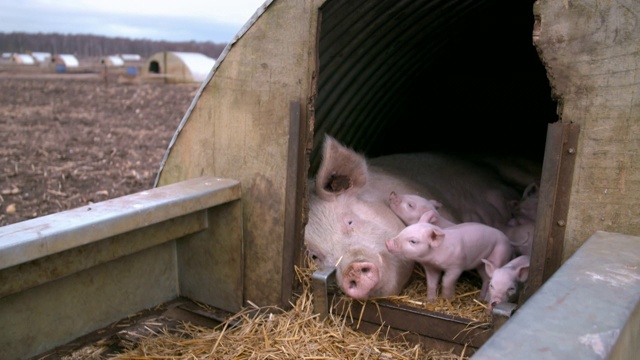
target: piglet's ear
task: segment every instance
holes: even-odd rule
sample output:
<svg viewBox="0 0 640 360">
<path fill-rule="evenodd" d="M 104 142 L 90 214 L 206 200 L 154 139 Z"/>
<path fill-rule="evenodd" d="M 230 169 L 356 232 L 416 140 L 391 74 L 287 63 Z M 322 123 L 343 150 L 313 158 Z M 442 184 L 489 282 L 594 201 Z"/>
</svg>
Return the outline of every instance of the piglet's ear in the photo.
<svg viewBox="0 0 640 360">
<path fill-rule="evenodd" d="M 341 144 L 331 136 L 326 135 L 323 149 L 323 158 L 315 179 L 315 189 L 318 196 L 326 201 L 332 201 L 340 195 L 344 193 L 356 192 L 363 188 L 367 182 L 368 172 L 367 164 L 365 158 L 361 155 Z"/>
<path fill-rule="evenodd" d="M 496 269 L 495 265 L 489 260 L 487 259 L 480 259 L 484 262 L 485 265 L 485 269 L 490 278 L 491 277 L 492 277 Z"/>
<path fill-rule="evenodd" d="M 525 265 L 527 266 L 522 266 L 517 268 L 517 277 L 518 281 L 523 282 L 524 282 L 528 279 L 529 265 Z"/>
<path fill-rule="evenodd" d="M 437 219 L 434 211 L 433 210 L 429 210 L 424 213 L 421 216 L 419 220 L 419 222 L 426 223 L 435 223 L 435 222 Z"/>
<path fill-rule="evenodd" d="M 439 247 L 442 243 L 443 240 L 444 242 L 445 234 L 441 230 L 437 228 L 433 228 L 431 232 L 431 245 L 434 247 Z"/>
<path fill-rule="evenodd" d="M 539 185 L 535 182 L 530 184 L 526 187 L 526 188 L 523 193 L 522 199 L 524 199 L 535 196 L 538 194 L 539 190 Z"/>
<path fill-rule="evenodd" d="M 435 200 L 431 199 L 433 200 L 429 200 L 431 203 L 435 208 L 436 209 L 440 209 L 443 205 L 439 201 Z"/>
</svg>

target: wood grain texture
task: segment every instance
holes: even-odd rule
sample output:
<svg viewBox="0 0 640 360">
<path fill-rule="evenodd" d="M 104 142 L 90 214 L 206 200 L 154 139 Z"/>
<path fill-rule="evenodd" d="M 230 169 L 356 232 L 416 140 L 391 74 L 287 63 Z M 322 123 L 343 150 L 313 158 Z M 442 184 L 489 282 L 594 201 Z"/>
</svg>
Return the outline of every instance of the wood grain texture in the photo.
<svg viewBox="0 0 640 360">
<path fill-rule="evenodd" d="M 219 60 L 214 74 L 201 90 L 184 120 L 159 176 L 159 184 L 171 183 L 205 174 L 222 174 L 241 181 L 246 264 L 245 271 L 245 299 L 260 305 L 288 305 L 293 283 L 293 247 L 285 243 L 285 222 L 288 179 L 290 157 L 299 155 L 290 153 L 290 104 L 293 100 L 306 105 L 311 89 L 312 73 L 315 67 L 315 41 L 318 1 L 285 0 L 272 2 L 260 16 L 250 21 L 245 33 L 229 45 Z M 301 122 L 307 122 L 307 109 L 303 105 L 300 116 Z M 300 127 L 307 130 L 306 123 Z"/>
<path fill-rule="evenodd" d="M 635 235 L 640 235 L 640 159 L 637 154 L 640 135 L 640 55 L 640 29 L 639 25 L 640 3 L 632 0 L 602 1 L 585 0 L 577 1 L 559 1 L 539 0 L 533 10 L 537 20 L 534 40 L 544 63 L 555 94 L 560 100 L 561 121 L 581 125 L 571 192 L 563 256 L 566 261 L 590 235 L 599 230 Z"/>
</svg>

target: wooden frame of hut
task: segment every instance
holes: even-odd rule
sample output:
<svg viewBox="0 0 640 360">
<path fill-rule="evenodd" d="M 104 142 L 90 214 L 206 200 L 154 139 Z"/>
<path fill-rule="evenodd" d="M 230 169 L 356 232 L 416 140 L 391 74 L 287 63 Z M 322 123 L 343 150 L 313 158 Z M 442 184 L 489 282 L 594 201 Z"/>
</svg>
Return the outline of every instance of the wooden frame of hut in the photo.
<svg viewBox="0 0 640 360">
<path fill-rule="evenodd" d="M 597 9 L 586 6 L 566 7 L 551 1 L 410 2 L 381 1 L 361 2 L 268 0 L 223 53 L 181 123 L 163 163 L 157 182 L 159 186 L 205 174 L 231 177 L 242 181 L 247 259 L 244 295 L 247 300 L 286 305 L 294 285 L 292 267 L 301 260 L 307 176 L 312 176 L 318 164 L 320 144 L 326 132 L 368 156 L 404 151 L 431 150 L 474 152 L 480 149 L 500 154 L 528 155 L 543 161 L 538 218 L 534 238 L 531 277 L 522 299 L 530 297 L 595 231 L 609 231 L 640 236 L 639 191 L 637 159 L 637 90 L 638 59 L 632 53 L 640 31 L 622 16 L 615 29 L 597 26 L 597 19 L 618 19 L 625 7 L 619 4 Z M 428 134 L 412 130 L 425 126 Z M 269 282 L 270 287 L 250 285 Z"/>
<path fill-rule="evenodd" d="M 614 2 L 595 7 L 589 0 L 562 2 L 549 0 L 411 1 L 266 0 L 224 51 L 207 76 L 179 126 L 163 160 L 153 190 L 0 229 L 0 281 L 1 355 L 26 358 L 128 315 L 129 311 L 183 295 L 231 312 L 246 304 L 287 307 L 298 286 L 293 268 L 302 263 L 308 180 L 319 164 L 319 146 L 326 133 L 369 156 L 405 151 L 435 150 L 453 152 L 493 151 L 508 161 L 513 153 L 543 161 L 530 279 L 521 300 L 525 303 L 478 351 L 480 357 L 535 358 L 541 354 L 587 358 L 629 358 L 636 353 L 640 326 L 640 255 L 637 250 L 640 237 L 640 168 L 637 156 L 640 58 L 636 55 L 640 29 L 636 25 L 640 2 Z M 396 307 L 391 318 L 373 313 L 400 332 L 415 324 L 416 311 Z M 454 336 L 442 315 L 431 329 Z M 523 338 L 532 339 L 523 353 L 518 346 Z M 450 345 L 450 337 L 433 339 Z M 466 344 L 459 344 L 458 351 L 470 351 Z M 527 326 L 535 321 L 535 335 Z"/>
</svg>

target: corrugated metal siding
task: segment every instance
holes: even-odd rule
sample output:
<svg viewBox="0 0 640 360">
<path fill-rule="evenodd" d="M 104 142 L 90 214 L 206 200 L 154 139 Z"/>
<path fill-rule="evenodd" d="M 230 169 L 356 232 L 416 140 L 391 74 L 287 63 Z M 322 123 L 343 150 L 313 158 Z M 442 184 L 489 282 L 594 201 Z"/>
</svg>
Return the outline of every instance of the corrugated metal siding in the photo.
<svg viewBox="0 0 640 360">
<path fill-rule="evenodd" d="M 542 154 L 547 124 L 556 120 L 555 111 L 543 66 L 539 62 L 530 37 L 533 29 L 532 1 L 493 0 L 351 1 L 328 0 L 321 8 L 318 90 L 316 101 L 314 149 L 311 158 L 312 173 L 318 167 L 321 142 L 326 132 L 357 150 L 371 156 L 394 152 L 446 147 L 461 136 L 456 136 L 464 127 L 482 136 L 474 145 L 485 147 L 501 139 L 494 133 L 518 117 L 521 123 L 510 137 L 523 138 L 527 134 L 537 138 L 530 143 Z M 523 114 L 504 114 L 515 106 L 514 102 L 521 103 Z M 528 90 L 521 94 L 513 94 L 513 84 Z M 513 101 L 510 96 L 519 96 L 526 99 Z M 459 143 L 451 148 L 460 150 Z M 477 124 L 488 120 L 484 126 Z M 450 95 L 444 102 L 445 93 Z"/>
</svg>

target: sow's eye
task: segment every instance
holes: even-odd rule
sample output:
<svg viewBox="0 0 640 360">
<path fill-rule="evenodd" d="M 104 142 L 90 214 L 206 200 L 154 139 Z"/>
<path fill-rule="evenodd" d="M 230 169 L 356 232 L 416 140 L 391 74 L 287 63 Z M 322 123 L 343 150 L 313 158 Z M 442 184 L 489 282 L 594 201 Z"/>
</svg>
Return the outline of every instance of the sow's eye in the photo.
<svg viewBox="0 0 640 360">
<path fill-rule="evenodd" d="M 344 216 L 343 214 L 341 221 L 342 221 L 342 225 L 341 225 L 343 234 L 347 234 L 353 232 L 353 231 L 357 225 L 358 224 L 357 219 L 353 214 L 345 214 Z"/>
<path fill-rule="evenodd" d="M 323 260 L 321 256 L 317 253 L 311 250 L 307 249 L 307 255 L 317 264 L 321 264 Z"/>
</svg>

